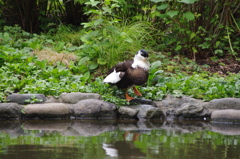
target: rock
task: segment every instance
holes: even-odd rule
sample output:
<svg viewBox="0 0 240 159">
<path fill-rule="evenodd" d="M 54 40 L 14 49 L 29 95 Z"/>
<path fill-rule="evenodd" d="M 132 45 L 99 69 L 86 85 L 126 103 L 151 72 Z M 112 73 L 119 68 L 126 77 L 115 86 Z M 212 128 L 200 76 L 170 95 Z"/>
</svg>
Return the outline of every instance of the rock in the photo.
<svg viewBox="0 0 240 159">
<path fill-rule="evenodd" d="M 60 103 L 59 98 L 57 98 L 53 96 L 49 96 L 45 98 L 47 99 L 45 103 Z"/>
<path fill-rule="evenodd" d="M 24 107 L 23 111 L 26 118 L 64 118 L 70 116 L 69 110 L 70 110 L 68 105 L 61 103 L 47 103 L 43 104 L 30 104 L 25 107 Z"/>
<path fill-rule="evenodd" d="M 177 110 L 169 110 L 166 112 L 167 116 L 167 119 L 172 119 L 176 118 L 181 119 L 188 119 L 199 118 L 197 119 L 209 118 L 211 114 L 211 112 L 203 105 L 198 105 L 187 103 L 183 103 L 181 107 L 176 109 Z"/>
<path fill-rule="evenodd" d="M 141 99 L 135 98 L 129 102 L 131 103 L 129 104 L 143 104 L 152 105 L 153 103 L 153 101 L 148 99 Z"/>
<path fill-rule="evenodd" d="M 0 103 L 0 118 L 19 118 L 21 115 L 21 111 L 23 107 L 19 105 L 16 103 Z"/>
<path fill-rule="evenodd" d="M 228 109 L 236 109 L 240 110 L 240 98 L 224 98 L 220 99 L 216 99 L 212 100 L 206 104 L 206 107 L 210 109 L 221 109 L 219 110 Z"/>
<path fill-rule="evenodd" d="M 137 113 L 138 115 L 139 110 L 130 108 L 130 107 L 125 106 L 121 106 L 118 110 L 119 114 L 120 114 L 120 118 L 134 119 L 137 118 Z"/>
<path fill-rule="evenodd" d="M 228 109 L 224 109 L 226 110 L 216 110 L 212 112 L 211 118 L 212 122 L 227 122 L 236 123 L 240 123 L 240 110 Z"/>
<path fill-rule="evenodd" d="M 9 95 L 6 100 L 10 100 L 8 101 L 20 104 L 27 104 L 32 102 L 37 103 L 44 103 L 46 100 L 46 98 L 44 94 L 22 94 L 14 93 L 10 95 Z"/>
<path fill-rule="evenodd" d="M 202 105 L 204 102 L 202 100 L 198 100 L 190 97 L 185 96 L 178 98 L 175 97 L 171 95 L 169 95 L 161 101 L 154 101 L 153 104 L 155 107 L 165 109 L 165 108 L 169 109 L 176 108 L 180 107 L 182 104 L 187 103 L 195 104 L 198 105 L 196 104 Z"/>
<path fill-rule="evenodd" d="M 159 120 L 164 118 L 164 114 L 162 110 L 158 108 L 156 108 L 151 105 L 138 105 L 134 106 L 132 106 L 130 107 L 140 111 L 138 112 L 137 116 L 139 120 L 154 119 L 159 119 Z"/>
<path fill-rule="evenodd" d="M 99 94 L 93 93 L 84 93 L 78 92 L 74 92 L 72 93 L 62 93 L 59 97 L 59 101 L 64 103 L 68 103 L 75 104 L 80 101 L 86 99 L 101 99 L 101 96 Z"/>
<path fill-rule="evenodd" d="M 72 114 L 74 117 L 87 118 L 116 118 L 116 113 L 117 113 L 116 109 L 116 105 L 115 104 L 106 102 L 101 100 L 95 99 L 84 99 L 86 100 L 82 100 L 72 106 L 71 109 Z"/>
</svg>

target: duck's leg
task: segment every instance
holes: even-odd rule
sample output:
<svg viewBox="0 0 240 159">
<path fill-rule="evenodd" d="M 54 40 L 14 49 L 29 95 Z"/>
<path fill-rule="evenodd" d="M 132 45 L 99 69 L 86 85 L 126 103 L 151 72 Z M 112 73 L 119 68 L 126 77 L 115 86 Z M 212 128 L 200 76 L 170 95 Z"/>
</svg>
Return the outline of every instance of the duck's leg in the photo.
<svg viewBox="0 0 240 159">
<path fill-rule="evenodd" d="M 142 96 L 142 95 L 138 89 L 134 86 L 133 88 L 134 94 L 138 96 Z"/>
<path fill-rule="evenodd" d="M 134 100 L 134 98 L 128 95 L 127 90 L 128 89 L 124 89 L 126 99 L 128 102 L 132 100 L 133 98 Z"/>
</svg>

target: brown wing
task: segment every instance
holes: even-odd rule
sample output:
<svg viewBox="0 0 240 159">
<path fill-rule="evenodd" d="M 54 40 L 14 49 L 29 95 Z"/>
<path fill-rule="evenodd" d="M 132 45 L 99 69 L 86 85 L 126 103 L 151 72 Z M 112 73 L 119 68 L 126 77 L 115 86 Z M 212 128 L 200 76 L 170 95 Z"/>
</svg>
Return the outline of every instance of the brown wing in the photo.
<svg viewBox="0 0 240 159">
<path fill-rule="evenodd" d="M 132 59 L 127 61 L 121 62 L 111 68 L 108 72 L 108 74 L 112 73 L 114 70 L 115 68 L 116 70 L 116 72 L 126 72 L 128 68 L 129 69 L 133 63 L 133 60 Z"/>
</svg>

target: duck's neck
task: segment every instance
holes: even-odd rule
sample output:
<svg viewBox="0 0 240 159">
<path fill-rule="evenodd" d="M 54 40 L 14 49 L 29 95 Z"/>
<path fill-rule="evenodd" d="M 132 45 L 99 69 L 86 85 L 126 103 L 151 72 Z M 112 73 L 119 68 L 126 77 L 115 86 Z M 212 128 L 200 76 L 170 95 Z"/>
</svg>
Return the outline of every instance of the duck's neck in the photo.
<svg viewBox="0 0 240 159">
<path fill-rule="evenodd" d="M 146 59 L 142 59 L 138 57 L 140 56 L 135 55 L 134 60 L 132 66 L 134 68 L 140 67 L 146 70 L 149 70 L 150 64 L 148 60 Z"/>
</svg>

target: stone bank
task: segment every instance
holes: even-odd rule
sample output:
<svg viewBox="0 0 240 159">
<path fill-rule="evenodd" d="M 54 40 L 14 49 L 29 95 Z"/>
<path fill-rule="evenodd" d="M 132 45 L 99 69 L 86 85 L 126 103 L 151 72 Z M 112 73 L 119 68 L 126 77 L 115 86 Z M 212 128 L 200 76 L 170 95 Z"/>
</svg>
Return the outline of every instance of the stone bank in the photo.
<svg viewBox="0 0 240 159">
<path fill-rule="evenodd" d="M 125 119 L 145 121 L 146 120 L 166 120 L 170 121 L 175 120 L 210 120 L 214 122 L 240 123 L 240 98 L 227 98 L 217 99 L 207 102 L 185 96 L 178 98 L 171 95 L 166 96 L 162 101 L 154 101 L 141 99 L 137 99 L 130 103 L 130 105 L 122 106 L 117 106 L 113 103 L 110 103 L 102 100 L 100 95 L 95 93 L 88 93 L 74 92 L 72 93 L 63 93 L 57 98 L 52 96 L 46 97 L 42 94 L 13 94 L 8 96 L 7 99 L 8 103 L 0 103 L 0 118 L 13 119 L 79 119 Z"/>
</svg>

